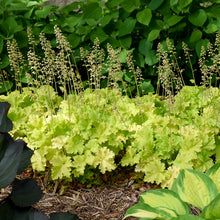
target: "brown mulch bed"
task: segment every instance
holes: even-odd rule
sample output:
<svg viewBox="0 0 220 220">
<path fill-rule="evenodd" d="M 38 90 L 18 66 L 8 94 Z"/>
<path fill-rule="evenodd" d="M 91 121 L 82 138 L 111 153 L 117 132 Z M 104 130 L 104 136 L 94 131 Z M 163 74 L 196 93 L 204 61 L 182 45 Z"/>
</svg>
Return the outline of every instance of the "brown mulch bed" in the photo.
<svg viewBox="0 0 220 220">
<path fill-rule="evenodd" d="M 119 220 L 123 219 L 127 209 L 137 203 L 138 203 L 140 194 L 155 187 L 148 184 L 143 184 L 137 187 L 137 185 L 131 181 L 129 181 L 122 183 L 116 183 L 109 185 L 105 185 L 89 188 L 80 188 L 76 190 L 70 185 L 67 191 L 62 195 L 44 192 L 44 194 L 42 198 L 34 207 L 41 212 L 47 215 L 54 212 L 69 212 L 75 214 L 82 220 Z M 9 186 L 0 193 L 0 201 L 10 193 L 11 189 Z M 129 220 L 136 219 L 134 218 L 126 218 Z"/>
</svg>

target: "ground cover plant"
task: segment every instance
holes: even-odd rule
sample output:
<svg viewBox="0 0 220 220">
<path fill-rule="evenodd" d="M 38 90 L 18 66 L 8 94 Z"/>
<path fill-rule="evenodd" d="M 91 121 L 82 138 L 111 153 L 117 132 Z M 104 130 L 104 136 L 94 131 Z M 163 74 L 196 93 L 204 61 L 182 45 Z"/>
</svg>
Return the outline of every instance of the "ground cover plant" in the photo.
<svg viewBox="0 0 220 220">
<path fill-rule="evenodd" d="M 9 67 L 9 58 L 7 52 L 6 40 L 15 38 L 22 53 L 26 56 L 28 45 L 28 35 L 26 31 L 27 26 L 31 27 L 32 31 L 38 42 L 40 32 L 45 33 L 53 48 L 56 48 L 56 40 L 54 36 L 54 25 L 58 25 L 67 38 L 70 43 L 71 49 L 74 49 L 74 57 L 80 56 L 80 47 L 87 49 L 95 40 L 98 36 L 102 48 L 107 52 L 107 44 L 110 43 L 113 48 L 119 48 L 133 50 L 134 57 L 138 66 L 142 68 L 143 76 L 147 83 L 152 86 L 156 87 L 157 77 L 157 72 L 153 65 L 158 64 L 159 60 L 156 55 L 157 45 L 159 41 L 165 43 L 167 36 L 176 43 L 177 57 L 182 54 L 181 45 L 183 41 L 187 43 L 193 55 L 191 64 L 186 64 L 183 58 L 180 66 L 189 70 L 193 64 L 195 69 L 199 70 L 197 61 L 200 57 L 200 52 L 201 46 L 207 47 L 208 43 L 214 43 L 214 36 L 216 31 L 220 30 L 219 22 L 220 18 L 219 8 L 220 4 L 218 0 L 212 0 L 205 2 L 201 0 L 191 0 L 183 1 L 169 0 L 171 1 L 160 0 L 156 2 L 152 0 L 143 1 L 137 0 L 121 0 L 117 1 L 113 0 L 105 1 L 100 0 L 88 1 L 78 1 L 66 6 L 62 8 L 53 5 L 42 7 L 44 1 L 17 0 L 1 1 L 0 20 L 0 55 L 1 61 L 0 68 L 4 70 L 2 75 L 8 80 L 7 87 L 3 87 L 0 92 L 4 92 L 11 88 L 15 89 L 14 74 Z M 192 76 L 191 71 L 186 71 L 184 78 L 188 85 Z M 19 80 L 23 83 L 27 83 L 25 71 L 23 71 Z M 86 72 L 82 67 L 80 73 L 84 82 L 87 77 Z M 132 75 L 127 71 L 125 78 L 127 82 L 132 82 Z M 196 81 L 200 81 L 200 71 L 194 73 Z M 42 54 L 38 46 L 35 52 L 40 58 Z"/>
<path fill-rule="evenodd" d="M 160 64 L 158 68 L 159 79 L 161 83 L 163 97 L 156 94 L 141 95 L 143 90 L 142 78 L 139 69 L 135 69 L 129 51 L 121 54 L 119 50 L 114 50 L 109 44 L 108 49 L 109 53 L 106 62 L 104 62 L 103 50 L 99 46 L 97 39 L 91 51 L 81 50 L 81 55 L 85 60 L 85 65 L 88 69 L 89 79 L 87 86 L 83 86 L 77 67 L 70 62 L 71 50 L 68 43 L 56 25 L 55 30 L 58 46 L 55 52 L 42 32 L 40 35 L 41 43 L 45 56 L 42 64 L 35 53 L 34 41 L 30 30 L 28 30 L 30 49 L 28 53 L 28 60 L 32 71 L 26 74 L 30 85 L 24 89 L 16 79 L 17 90 L 0 97 L 0 101 L 8 101 L 12 106 L 9 116 L 15 124 L 15 129 L 11 132 L 14 137 L 22 137 L 35 152 L 32 158 L 32 168 L 48 177 L 46 179 L 56 181 L 57 185 L 62 181 L 70 181 L 74 178 L 90 180 L 95 174 L 100 172 L 104 174 L 115 170 L 120 167 L 134 166 L 136 172 L 142 173 L 145 181 L 159 184 L 163 187 L 170 187 L 182 168 L 192 168 L 203 172 L 209 169 L 215 162 L 220 160 L 219 151 L 219 89 L 212 86 L 213 80 L 218 80 L 219 58 L 219 34 L 216 38 L 216 44 L 208 46 L 208 53 L 213 55 L 207 59 L 204 48 L 200 61 L 204 85 L 198 86 L 185 86 L 181 76 L 183 71 L 177 65 L 174 46 L 169 39 L 164 44 L 158 46 L 158 55 L 160 59 Z M 124 70 L 121 64 L 121 59 L 125 59 L 128 64 L 128 71 L 132 72 L 137 89 L 137 98 L 130 99 L 126 94 L 131 94 L 122 76 Z M 19 80 L 19 71 L 23 64 L 20 53 L 16 46 L 16 41 L 8 42 L 9 54 L 13 70 L 17 71 L 16 76 Z M 102 81 L 106 82 L 106 88 L 101 88 Z M 103 78 L 102 71 L 110 73 Z M 59 88 L 62 93 L 63 97 L 57 95 Z"/>
</svg>

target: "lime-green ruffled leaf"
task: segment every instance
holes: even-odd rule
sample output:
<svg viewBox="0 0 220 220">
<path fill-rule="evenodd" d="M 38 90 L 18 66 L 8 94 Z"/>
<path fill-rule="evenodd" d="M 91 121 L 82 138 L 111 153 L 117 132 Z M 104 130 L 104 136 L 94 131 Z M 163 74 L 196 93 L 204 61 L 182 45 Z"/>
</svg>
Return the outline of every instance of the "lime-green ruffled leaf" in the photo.
<svg viewBox="0 0 220 220">
<path fill-rule="evenodd" d="M 171 216 L 175 217 L 179 215 L 182 215 L 189 214 L 191 211 L 189 207 L 186 203 L 181 200 L 177 193 L 167 189 L 157 189 L 155 190 L 151 190 L 140 195 L 140 202 L 147 204 L 154 208 L 159 209 L 163 209 L 163 210 L 167 208 L 167 209 L 171 211 L 169 212 Z"/>
<path fill-rule="evenodd" d="M 201 215 L 201 217 L 204 217 L 206 219 L 220 219 L 220 192 L 215 198 L 215 199 L 211 201 L 211 203 L 207 206 L 205 208 L 202 212 Z"/>
<path fill-rule="evenodd" d="M 114 163 L 114 160 L 115 154 L 106 147 L 101 148 L 98 152 L 97 152 L 95 156 L 94 165 L 95 167 L 99 165 L 99 168 L 103 174 L 107 171 L 110 171 L 115 169 L 116 167 Z"/>
<path fill-rule="evenodd" d="M 52 165 L 52 169 L 51 167 L 52 173 L 52 179 L 54 180 L 61 179 L 70 178 L 71 174 L 71 170 L 72 162 L 70 157 L 68 156 L 66 156 L 60 152 L 61 153 L 57 153 L 51 158 L 50 162 Z"/>
<path fill-rule="evenodd" d="M 216 185 L 219 193 L 220 191 L 220 163 L 217 163 L 211 167 L 206 173 L 213 181 Z"/>
<path fill-rule="evenodd" d="M 137 13 L 136 17 L 137 17 L 138 22 L 140 22 L 140 23 L 148 26 L 151 20 L 152 16 L 151 10 L 149 8 L 145 8 L 145 9 Z"/>
<path fill-rule="evenodd" d="M 217 188 L 214 182 L 205 174 L 198 171 L 189 169 L 186 169 L 181 171 L 178 177 L 174 182 L 171 189 L 179 195 L 182 200 L 200 209 L 201 210 L 205 208 L 216 196 L 218 192 Z"/>
</svg>

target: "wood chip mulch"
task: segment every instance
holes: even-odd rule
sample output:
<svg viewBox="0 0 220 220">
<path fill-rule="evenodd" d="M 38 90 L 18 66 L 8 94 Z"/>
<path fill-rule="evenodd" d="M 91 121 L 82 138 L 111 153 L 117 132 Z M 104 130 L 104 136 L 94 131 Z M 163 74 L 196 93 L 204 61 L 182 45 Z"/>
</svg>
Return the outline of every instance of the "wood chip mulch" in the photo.
<svg viewBox="0 0 220 220">
<path fill-rule="evenodd" d="M 143 184 L 139 187 L 131 181 L 126 183 L 121 184 L 117 183 L 109 185 L 105 185 L 89 188 L 80 188 L 76 190 L 70 186 L 66 192 L 62 195 L 44 192 L 42 199 L 38 203 L 34 205 L 34 208 L 47 215 L 48 215 L 54 212 L 69 212 L 75 214 L 82 220 L 122 220 L 128 208 L 138 203 L 140 194 L 153 188 L 155 188 L 149 184 Z M 9 186 L 0 193 L 0 201 L 4 198 L 10 193 L 11 189 Z M 125 220 L 131 220 L 136 219 L 131 217 Z"/>
</svg>

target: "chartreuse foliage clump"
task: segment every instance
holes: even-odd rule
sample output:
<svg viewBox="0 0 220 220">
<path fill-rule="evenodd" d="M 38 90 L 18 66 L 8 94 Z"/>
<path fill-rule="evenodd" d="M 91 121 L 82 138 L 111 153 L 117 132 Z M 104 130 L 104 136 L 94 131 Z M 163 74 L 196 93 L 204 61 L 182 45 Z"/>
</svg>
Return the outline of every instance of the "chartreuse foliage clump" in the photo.
<svg viewBox="0 0 220 220">
<path fill-rule="evenodd" d="M 140 202 L 134 206 L 128 209 L 125 215 L 124 219 L 130 216 L 138 217 L 141 219 L 162 219 L 166 220 L 173 219 L 171 220 L 177 219 L 181 220 L 185 219 L 190 220 L 197 219 L 201 219 L 212 220 L 220 218 L 220 193 L 219 188 L 220 186 L 219 181 L 220 167 L 220 163 L 217 163 L 209 169 L 206 173 L 190 169 L 183 169 L 179 174 L 177 178 L 173 183 L 171 190 L 165 189 L 161 189 L 151 190 L 142 194 L 140 197 Z M 190 205 L 198 208 L 199 216 L 191 215 Z"/>
<path fill-rule="evenodd" d="M 0 213 L 1 219 L 28 220 L 28 219 L 35 220 L 47 220 L 64 219 L 75 220 L 79 219 L 77 216 L 69 213 L 53 213 L 50 218 L 31 207 L 33 205 L 39 201 L 43 194 L 42 190 L 37 184 L 35 180 L 30 178 L 24 179 L 19 176 L 26 168 L 30 163 L 30 159 L 33 153 L 31 149 L 27 147 L 27 144 L 23 140 L 19 139 L 14 141 L 10 134 L 8 132 L 12 130 L 13 127 L 12 122 L 7 116 L 10 106 L 9 102 L 0 102 L 0 189 L 2 190 L 9 185 L 12 185 L 12 190 L 9 196 L 4 199 L 0 202 Z"/>
<path fill-rule="evenodd" d="M 64 98 L 58 97 L 51 86 L 43 86 L 38 88 L 24 88 L 22 93 L 16 91 L 10 93 L 6 96 L 0 96 L 0 100 L 10 102 L 12 106 L 8 116 L 14 121 L 14 130 L 10 133 L 15 137 L 23 138 L 34 152 L 31 160 L 33 169 L 40 172 L 50 171 L 50 179 L 55 180 L 71 180 L 76 177 L 81 177 L 93 172 L 98 169 L 102 174 L 115 170 L 119 167 L 134 166 L 136 172 L 144 173 L 144 181 L 160 184 L 164 187 L 170 187 L 182 168 L 194 169 L 202 172 L 208 170 L 213 164 L 213 158 L 220 162 L 219 149 L 219 139 L 220 125 L 217 119 L 219 114 L 220 92 L 218 88 L 194 87 L 184 86 L 176 96 L 171 108 L 166 107 L 171 104 L 168 99 L 163 100 L 157 95 L 151 94 L 131 99 L 123 95 L 119 89 L 99 89 L 93 90 L 89 88 L 79 94 L 69 94 Z"/>
</svg>

